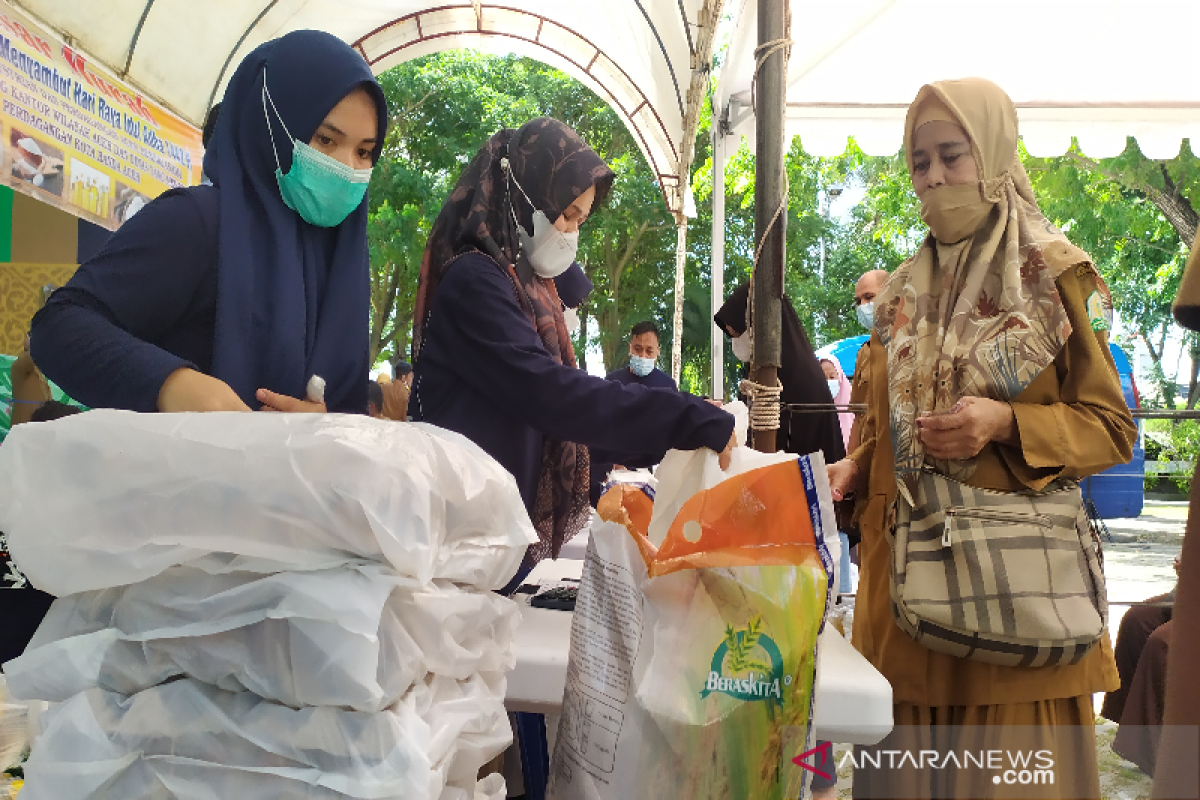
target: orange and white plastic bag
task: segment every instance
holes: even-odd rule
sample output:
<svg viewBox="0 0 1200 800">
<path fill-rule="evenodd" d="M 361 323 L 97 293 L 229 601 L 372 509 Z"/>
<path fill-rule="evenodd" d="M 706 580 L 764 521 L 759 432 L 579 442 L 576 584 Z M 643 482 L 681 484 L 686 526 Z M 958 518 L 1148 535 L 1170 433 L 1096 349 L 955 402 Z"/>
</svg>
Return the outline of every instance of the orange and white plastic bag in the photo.
<svg viewBox="0 0 1200 800">
<path fill-rule="evenodd" d="M 797 798 L 803 790 L 803 772 L 791 759 L 810 747 L 818 634 L 828 610 L 831 562 L 824 540 L 837 535 L 824 462 L 820 454 L 763 456 L 738 448 L 739 463 L 728 473 L 712 472 L 701 459 L 716 459 L 715 453 L 671 454 L 658 471 L 659 491 L 653 500 L 637 486 L 616 485 L 602 500 L 592 534 L 576 606 L 562 718 L 551 763 L 550 800 L 704 800 Z M 660 546 L 651 542 L 650 532 L 660 520 L 665 488 L 690 484 L 700 487 L 673 512 Z"/>
</svg>

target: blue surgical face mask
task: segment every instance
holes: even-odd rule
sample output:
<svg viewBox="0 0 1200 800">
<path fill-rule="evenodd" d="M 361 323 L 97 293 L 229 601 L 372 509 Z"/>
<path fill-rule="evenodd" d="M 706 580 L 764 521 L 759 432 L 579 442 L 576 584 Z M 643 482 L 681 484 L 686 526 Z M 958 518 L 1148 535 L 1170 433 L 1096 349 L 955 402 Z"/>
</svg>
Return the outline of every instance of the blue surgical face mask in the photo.
<svg viewBox="0 0 1200 800">
<path fill-rule="evenodd" d="M 264 72 L 263 101 L 273 148 L 277 164 L 276 177 L 284 203 L 312 225 L 323 227 L 337 227 L 363 202 L 372 171 L 372 168 L 354 169 L 292 137 L 275 106 L 266 87 L 266 77 Z M 282 171 L 267 110 L 268 103 L 293 142 L 292 164 L 286 175 Z"/>
<path fill-rule="evenodd" d="M 840 381 L 833 379 L 827 379 L 827 383 L 831 396 L 832 397 L 836 397 L 840 388 Z"/>
<path fill-rule="evenodd" d="M 656 360 L 635 355 L 630 355 L 630 369 L 636 376 L 643 377 L 649 375 L 656 365 Z"/>
<path fill-rule="evenodd" d="M 873 321 L 874 304 L 872 300 L 871 302 L 863 302 L 856 307 L 856 311 L 857 319 L 863 327 L 869 330 L 873 329 Z"/>
</svg>

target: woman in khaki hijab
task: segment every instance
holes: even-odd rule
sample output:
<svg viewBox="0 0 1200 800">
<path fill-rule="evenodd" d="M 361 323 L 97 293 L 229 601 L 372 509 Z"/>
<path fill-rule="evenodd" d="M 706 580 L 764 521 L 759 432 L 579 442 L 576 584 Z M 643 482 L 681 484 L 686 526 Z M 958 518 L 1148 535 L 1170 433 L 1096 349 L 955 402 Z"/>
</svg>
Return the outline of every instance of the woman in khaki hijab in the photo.
<svg viewBox="0 0 1200 800">
<path fill-rule="evenodd" d="M 1099 797 L 1092 695 L 1119 685 L 1107 635 L 1076 664 L 1038 667 L 1008 667 L 942 654 L 915 642 L 893 620 L 889 590 L 890 528 L 898 495 L 910 496 L 917 472 L 925 465 L 973 486 L 1009 491 L 1043 488 L 1058 477 L 1082 477 L 1129 460 L 1136 433 L 1107 345 L 1112 302 L 1090 259 L 1042 216 L 1018 155 L 1015 105 L 998 86 L 978 78 L 927 84 L 916 96 L 906 119 L 906 149 L 911 178 L 931 233 L 916 254 L 897 269 L 875 303 L 875 323 L 864 368 L 855 375 L 855 394 L 867 398 L 859 448 L 829 469 L 835 499 L 856 492 L 862 566 L 854 644 L 893 684 L 895 729 L 883 742 L 865 752 L 936 749 L 939 753 L 988 750 L 1053 752 L 1054 785 L 996 788 L 997 771 L 896 762 L 897 768 L 856 769 L 855 797 Z"/>
</svg>

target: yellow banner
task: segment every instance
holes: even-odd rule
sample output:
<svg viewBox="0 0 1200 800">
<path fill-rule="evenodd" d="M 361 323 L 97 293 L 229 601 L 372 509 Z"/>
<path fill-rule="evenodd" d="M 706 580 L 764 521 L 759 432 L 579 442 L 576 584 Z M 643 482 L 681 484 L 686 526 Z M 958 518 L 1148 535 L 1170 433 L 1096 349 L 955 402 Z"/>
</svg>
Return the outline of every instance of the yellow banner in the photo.
<svg viewBox="0 0 1200 800">
<path fill-rule="evenodd" d="M 8 186 L 110 229 L 115 229 L 153 198 L 173 187 L 196 185 L 201 180 L 201 131 L 102 71 L 70 47 L 8 6 L 0 16 L 0 147 L 3 151 L 0 169 Z"/>
</svg>

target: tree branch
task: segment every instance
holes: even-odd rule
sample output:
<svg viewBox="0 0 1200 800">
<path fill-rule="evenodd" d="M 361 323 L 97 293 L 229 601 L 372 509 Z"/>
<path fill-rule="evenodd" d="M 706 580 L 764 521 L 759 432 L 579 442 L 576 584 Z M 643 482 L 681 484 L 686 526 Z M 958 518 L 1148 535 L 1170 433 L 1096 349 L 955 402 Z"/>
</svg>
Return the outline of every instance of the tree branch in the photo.
<svg viewBox="0 0 1200 800">
<path fill-rule="evenodd" d="M 1144 181 L 1131 178 L 1124 173 L 1107 170 L 1097 161 L 1075 151 L 1068 151 L 1067 157 L 1102 176 L 1151 201 L 1160 211 L 1186 246 L 1190 249 L 1194 243 L 1197 227 L 1200 223 L 1200 216 L 1187 198 L 1181 195 L 1167 173 L 1165 165 L 1160 163 L 1160 168 L 1166 180 L 1169 191 L 1165 192 Z"/>
</svg>

